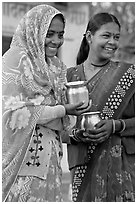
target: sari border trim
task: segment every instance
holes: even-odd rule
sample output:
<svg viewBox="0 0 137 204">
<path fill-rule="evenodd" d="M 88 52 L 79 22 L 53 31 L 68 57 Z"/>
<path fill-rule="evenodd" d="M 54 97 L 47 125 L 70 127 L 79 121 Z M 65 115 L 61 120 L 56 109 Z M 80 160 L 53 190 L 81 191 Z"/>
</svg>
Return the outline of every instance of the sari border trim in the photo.
<svg viewBox="0 0 137 204">
<path fill-rule="evenodd" d="M 129 90 L 132 86 L 134 82 L 135 74 L 134 65 L 131 65 L 128 69 L 123 75 L 120 79 L 115 88 L 111 93 L 106 102 L 104 106 L 100 115 L 102 119 L 106 119 L 114 117 L 114 116 L 118 110 L 118 109 L 121 105 L 125 96 L 129 94 L 126 93 L 129 93 Z"/>
</svg>

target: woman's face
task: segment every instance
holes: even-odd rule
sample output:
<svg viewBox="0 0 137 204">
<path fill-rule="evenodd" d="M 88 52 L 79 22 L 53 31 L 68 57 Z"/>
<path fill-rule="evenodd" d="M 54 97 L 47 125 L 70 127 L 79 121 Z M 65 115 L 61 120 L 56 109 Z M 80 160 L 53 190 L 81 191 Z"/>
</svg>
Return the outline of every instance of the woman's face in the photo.
<svg viewBox="0 0 137 204">
<path fill-rule="evenodd" d="M 54 57 L 57 54 L 58 48 L 62 45 L 64 41 L 64 36 L 63 38 L 64 32 L 64 24 L 60 16 L 55 16 L 51 22 L 50 26 L 47 33 L 45 43 L 45 52 L 46 56 L 52 58 L 50 57 Z"/>
<path fill-rule="evenodd" d="M 117 49 L 118 48 L 120 35 L 119 27 L 116 23 L 112 22 L 110 23 L 109 23 L 102 25 L 100 29 L 93 35 L 90 37 L 92 38 L 90 47 L 91 55 L 92 56 L 97 59 L 100 60 L 112 58 Z"/>
</svg>

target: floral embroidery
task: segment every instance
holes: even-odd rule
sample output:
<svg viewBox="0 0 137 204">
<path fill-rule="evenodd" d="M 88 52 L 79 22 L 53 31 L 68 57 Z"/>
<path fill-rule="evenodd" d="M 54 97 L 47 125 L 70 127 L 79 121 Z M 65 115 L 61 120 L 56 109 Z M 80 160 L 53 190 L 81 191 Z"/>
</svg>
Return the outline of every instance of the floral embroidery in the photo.
<svg viewBox="0 0 137 204">
<path fill-rule="evenodd" d="M 58 168 L 56 160 L 57 160 L 56 150 L 54 146 L 52 146 L 52 152 L 50 162 L 49 170 L 46 179 L 41 179 L 37 177 L 27 176 L 18 176 L 15 182 L 12 187 L 10 192 L 6 200 L 6 202 L 61 202 L 63 201 L 62 197 L 61 188 L 61 180 L 60 178 L 62 173 L 61 168 Z M 51 170 L 54 168 L 54 171 Z"/>
<path fill-rule="evenodd" d="M 112 147 L 110 152 L 113 158 L 114 157 L 121 157 L 121 154 L 122 150 L 120 145 L 116 145 Z"/>
<path fill-rule="evenodd" d="M 32 62 L 28 62 L 28 57 L 25 62 L 25 60 L 23 61 L 24 69 L 25 76 L 29 78 L 31 81 L 33 79 L 32 70 L 30 68 L 30 63 Z"/>
<path fill-rule="evenodd" d="M 97 182 L 98 182 L 100 186 L 104 187 L 105 183 L 103 178 L 97 174 L 96 176 L 97 178 Z"/>
<path fill-rule="evenodd" d="M 19 129 L 24 128 L 28 125 L 29 119 L 31 115 L 29 109 L 28 111 L 27 107 L 23 107 L 25 108 L 19 109 L 13 112 L 11 119 L 10 126 L 11 129 L 13 130 L 17 128 Z"/>
<path fill-rule="evenodd" d="M 15 110 L 24 106 L 25 102 L 21 101 L 22 99 L 22 95 L 21 94 L 14 97 L 12 96 L 11 95 L 5 103 L 5 109 L 8 109 Z"/>
<path fill-rule="evenodd" d="M 35 99 L 31 99 L 30 102 L 34 103 L 34 105 L 40 105 L 44 100 L 44 96 L 40 95 L 36 95 Z"/>
<path fill-rule="evenodd" d="M 122 175 L 117 173 L 116 174 L 117 180 L 118 180 L 121 185 L 122 183 Z"/>
<path fill-rule="evenodd" d="M 43 43 L 51 21 L 55 15 L 61 13 L 47 5 L 40 5 L 40 11 L 36 8 L 29 12 L 25 19 L 23 19 L 17 28 L 13 37 L 12 45 L 10 50 L 7 54 L 11 58 L 10 66 L 8 66 L 9 62 L 6 61 L 8 58 L 5 59 L 6 64 L 4 64 L 3 68 L 6 74 L 7 67 L 9 75 L 5 74 L 4 79 L 4 93 L 7 96 L 14 96 L 18 95 L 22 92 L 23 97 L 25 102 L 25 106 L 28 106 L 28 110 L 26 107 L 22 107 L 24 104 L 13 109 L 11 109 L 15 111 L 7 112 L 10 114 L 6 114 L 4 122 L 8 121 L 9 127 L 5 126 L 3 133 L 7 133 L 2 135 L 6 138 L 3 143 L 5 156 L 9 163 L 6 167 L 4 165 L 4 178 L 7 182 L 3 184 L 4 194 L 4 199 L 8 195 L 8 191 L 12 185 L 14 186 L 18 173 L 16 170 L 21 167 L 22 157 L 19 157 L 16 161 L 16 156 L 13 163 L 12 161 L 13 157 L 17 154 L 22 143 L 27 138 L 31 138 L 32 131 L 36 125 L 40 116 L 43 106 L 34 106 L 32 111 L 30 110 L 34 104 L 40 104 L 41 100 L 43 103 L 43 105 L 49 105 L 54 106 L 56 101 L 60 104 L 60 103 L 65 101 L 65 95 L 60 95 L 59 102 L 54 93 L 58 91 L 58 85 L 55 91 L 50 82 L 50 77 L 48 77 L 49 66 L 45 60 L 45 52 L 43 48 Z M 36 201 L 40 200 L 47 201 L 46 195 L 51 201 L 55 201 L 55 194 L 48 190 L 51 195 L 47 194 L 45 189 L 39 189 L 38 183 L 40 179 L 37 180 L 35 185 L 36 187 L 36 193 L 33 195 L 37 197 L 39 192 L 40 197 Z M 31 194 L 30 189 L 28 189 L 28 184 L 25 183 L 23 188 L 17 199 L 21 202 L 21 198 L 24 203 L 24 197 L 27 196 L 26 200 L 30 199 L 27 197 L 28 193 Z M 60 75 L 56 76 L 59 78 L 59 87 L 66 82 L 66 67 L 62 65 Z M 32 104 L 30 100 L 35 98 L 32 97 L 36 94 L 40 94 L 46 98 L 42 101 L 42 96 Z M 13 136 L 14 141 L 20 134 L 23 140 L 19 140 L 15 148 L 13 141 L 9 140 Z M 24 150 L 26 147 L 26 151 L 30 151 L 29 150 L 28 142 L 24 143 Z M 24 35 L 27 36 L 28 44 L 24 43 Z M 11 136 L 11 129 L 16 129 Z M 19 67 L 15 67 L 15 59 L 17 59 L 17 66 Z M 44 193 L 44 199 L 41 198 L 41 193 Z M 51 180 L 47 181 L 42 181 L 46 183 L 52 182 Z M 35 188 L 32 184 L 31 191 Z M 24 128 L 28 123 L 27 130 Z M 35 16 L 37 16 L 38 21 L 35 20 Z M 34 38 L 35 33 L 37 37 L 37 39 Z M 61 175 L 57 171 L 59 178 Z M 23 191 L 28 190 L 26 194 Z M 35 63 L 35 59 L 37 59 L 37 63 Z M 10 154 L 9 153 L 9 148 L 11 149 Z M 11 88 L 8 91 L 8 86 Z M 57 170 L 59 166 L 57 163 Z M 52 174 L 53 178 L 56 176 Z M 60 188 L 58 191 L 60 195 Z M 18 101 L 21 103 L 23 100 Z M 54 160 L 57 161 L 58 157 Z M 28 29 L 26 31 L 26 25 Z M 15 110 L 19 108 L 23 109 Z M 35 176 L 31 178 L 35 179 Z M 16 47 L 18 49 L 13 49 Z M 60 94 L 60 91 L 57 93 Z M 39 148 L 42 150 L 42 147 Z M 12 195 L 13 201 L 14 199 Z"/>
<path fill-rule="evenodd" d="M 103 200 L 101 198 L 96 196 L 95 198 L 95 202 L 101 202 Z"/>
<path fill-rule="evenodd" d="M 11 194 L 12 192 L 15 196 L 16 197 L 17 196 L 19 192 L 22 188 L 24 184 L 24 182 L 20 177 L 17 183 L 15 183 L 14 188 L 11 189 Z"/>
<path fill-rule="evenodd" d="M 56 179 L 56 186 L 59 187 L 60 185 L 60 180 L 58 176 Z"/>
<path fill-rule="evenodd" d="M 44 96 L 40 95 L 36 95 L 35 98 L 36 99 L 29 99 L 31 100 L 26 99 L 26 101 L 23 101 L 23 98 L 21 93 L 20 95 L 18 95 L 14 97 L 15 96 L 10 96 L 6 102 L 5 103 L 5 109 L 9 109 L 7 110 L 11 109 L 12 111 L 17 109 L 21 108 L 26 105 L 40 105 L 44 100 L 45 99 Z"/>
<path fill-rule="evenodd" d="M 103 150 L 100 156 L 100 159 L 104 158 L 106 155 L 106 150 Z"/>
<path fill-rule="evenodd" d="M 105 201 L 103 200 L 107 197 L 107 193 L 105 192 L 99 197 L 100 196 L 95 196 L 95 202 L 100 202 Z"/>
<path fill-rule="evenodd" d="M 131 180 L 131 177 L 130 172 L 129 174 L 126 170 L 125 172 L 124 170 L 123 175 L 124 176 L 126 180 Z"/>
</svg>

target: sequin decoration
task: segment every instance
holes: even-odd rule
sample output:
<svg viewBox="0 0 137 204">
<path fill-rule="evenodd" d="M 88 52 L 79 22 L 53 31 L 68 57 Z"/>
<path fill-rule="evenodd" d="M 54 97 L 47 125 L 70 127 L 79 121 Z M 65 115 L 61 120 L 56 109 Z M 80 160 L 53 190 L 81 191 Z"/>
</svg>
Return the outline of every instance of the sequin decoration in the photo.
<svg viewBox="0 0 137 204">
<path fill-rule="evenodd" d="M 115 89 L 111 94 L 106 102 L 101 114 L 100 115 L 102 119 L 108 119 L 113 117 L 115 111 L 120 105 L 122 101 L 124 96 L 125 96 L 126 92 L 130 87 L 134 81 L 135 75 L 134 65 L 131 65 L 129 69 L 127 71 L 122 77 L 115 88 Z M 85 176 L 87 165 L 81 165 L 83 166 L 76 167 L 72 187 L 72 198 L 75 203 L 77 201 L 77 197 L 79 192 L 83 177 Z M 90 143 L 90 145 L 88 147 L 88 160 L 90 160 L 92 155 L 95 150 L 97 144 L 95 143 Z"/>
<path fill-rule="evenodd" d="M 106 103 L 101 114 L 101 118 L 104 119 L 112 118 L 115 111 L 120 105 L 122 101 L 124 96 L 125 96 L 126 92 L 130 87 L 134 81 L 133 79 L 135 78 L 135 74 L 134 65 L 131 65 L 127 71 L 122 77 L 115 88 L 115 89 L 111 94 Z"/>
<path fill-rule="evenodd" d="M 77 201 L 78 191 L 79 193 L 79 187 L 80 187 L 82 182 L 82 178 L 84 177 L 87 167 L 87 165 L 82 165 L 78 167 L 76 167 L 76 168 L 74 177 L 72 185 L 72 197 L 73 201 Z"/>
<path fill-rule="evenodd" d="M 91 156 L 94 151 L 96 147 L 97 143 L 90 143 L 90 145 L 88 147 L 88 160 L 92 159 L 91 158 Z"/>
</svg>

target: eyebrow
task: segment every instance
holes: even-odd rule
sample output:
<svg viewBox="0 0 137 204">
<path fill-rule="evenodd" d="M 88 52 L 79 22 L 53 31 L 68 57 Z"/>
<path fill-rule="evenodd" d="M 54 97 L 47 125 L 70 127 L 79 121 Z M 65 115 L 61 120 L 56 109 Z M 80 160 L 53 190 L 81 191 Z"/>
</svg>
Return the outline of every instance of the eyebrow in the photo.
<svg viewBox="0 0 137 204">
<path fill-rule="evenodd" d="M 104 31 L 103 35 L 105 33 L 112 34 L 112 33 L 108 31 Z M 116 33 L 115 35 L 120 35 L 120 33 Z M 114 33 L 113 32 L 113 34 L 114 34 Z"/>
</svg>

